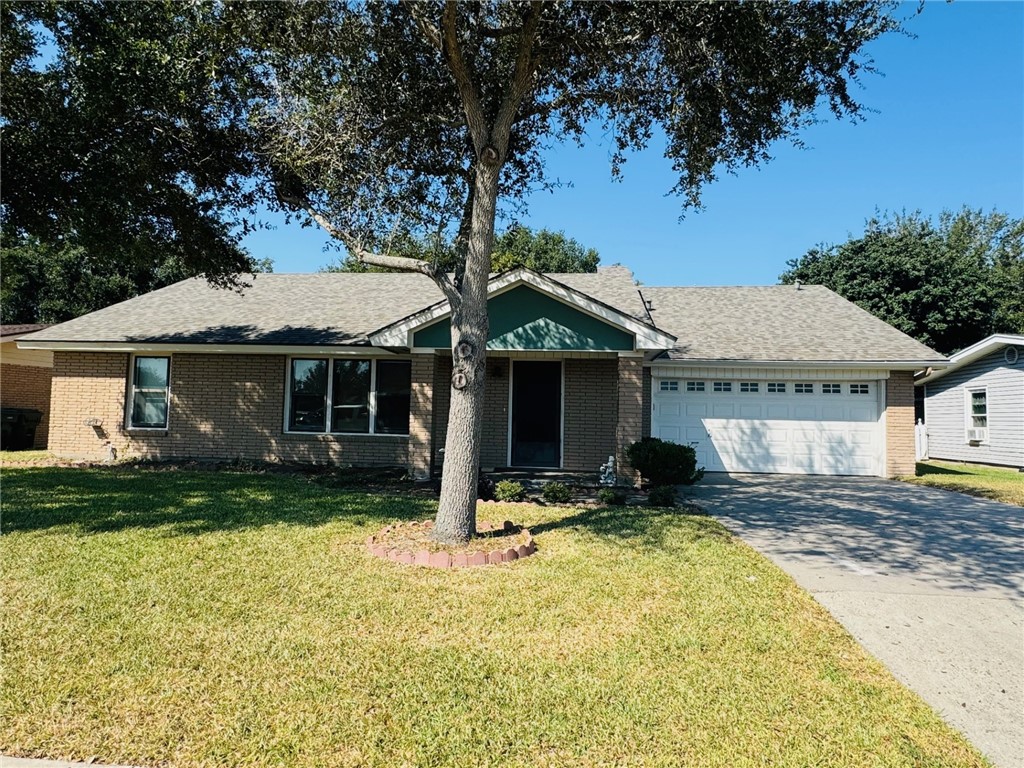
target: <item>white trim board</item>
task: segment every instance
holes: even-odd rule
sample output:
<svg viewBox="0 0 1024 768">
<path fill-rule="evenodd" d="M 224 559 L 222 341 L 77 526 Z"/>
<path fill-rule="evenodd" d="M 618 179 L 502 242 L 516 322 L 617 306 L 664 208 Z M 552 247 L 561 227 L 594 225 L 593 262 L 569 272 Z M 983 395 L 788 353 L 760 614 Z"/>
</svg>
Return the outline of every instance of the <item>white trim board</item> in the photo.
<svg viewBox="0 0 1024 768">
<path fill-rule="evenodd" d="M 890 373 L 888 369 L 810 368 L 706 366 L 700 367 L 651 365 L 652 378 L 705 379 L 745 379 L 763 381 L 776 379 L 785 380 L 869 381 L 889 379 Z"/>
<path fill-rule="evenodd" d="M 261 355 L 285 355 L 342 356 L 395 358 L 408 357 L 407 351 L 395 352 L 370 346 L 289 345 L 176 343 L 49 341 L 18 342 L 19 349 L 29 349 L 63 351 L 141 353 L 171 354 L 175 353 Z"/>
</svg>

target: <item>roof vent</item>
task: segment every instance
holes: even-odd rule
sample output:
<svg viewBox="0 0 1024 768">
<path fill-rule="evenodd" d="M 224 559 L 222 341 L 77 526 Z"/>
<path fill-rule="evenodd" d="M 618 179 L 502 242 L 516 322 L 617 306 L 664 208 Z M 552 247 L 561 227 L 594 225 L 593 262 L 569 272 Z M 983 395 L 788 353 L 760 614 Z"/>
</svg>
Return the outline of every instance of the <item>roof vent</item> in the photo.
<svg viewBox="0 0 1024 768">
<path fill-rule="evenodd" d="M 801 283 L 799 279 L 798 279 L 796 280 L 795 281 L 795 287 L 797 291 L 799 291 L 803 288 L 801 288 Z"/>
<path fill-rule="evenodd" d="M 654 308 L 653 301 L 650 299 L 644 298 L 644 300 L 645 306 L 647 311 L 652 311 Z"/>
</svg>

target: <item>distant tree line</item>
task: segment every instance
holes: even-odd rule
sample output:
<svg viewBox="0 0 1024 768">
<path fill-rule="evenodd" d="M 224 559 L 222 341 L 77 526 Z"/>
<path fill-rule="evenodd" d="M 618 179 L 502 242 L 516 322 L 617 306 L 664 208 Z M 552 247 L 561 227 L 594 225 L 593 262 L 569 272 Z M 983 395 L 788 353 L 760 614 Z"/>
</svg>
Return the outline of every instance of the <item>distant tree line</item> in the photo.
<svg viewBox="0 0 1024 768">
<path fill-rule="evenodd" d="M 985 213 L 965 207 L 958 211 L 943 210 L 936 221 L 920 213 L 882 213 L 868 220 L 863 234 L 840 244 L 819 246 L 787 262 L 788 269 L 779 277 L 782 283 L 822 284 L 941 353 L 950 354 L 994 333 L 1024 333 L 1024 220 L 998 212 Z"/>
</svg>

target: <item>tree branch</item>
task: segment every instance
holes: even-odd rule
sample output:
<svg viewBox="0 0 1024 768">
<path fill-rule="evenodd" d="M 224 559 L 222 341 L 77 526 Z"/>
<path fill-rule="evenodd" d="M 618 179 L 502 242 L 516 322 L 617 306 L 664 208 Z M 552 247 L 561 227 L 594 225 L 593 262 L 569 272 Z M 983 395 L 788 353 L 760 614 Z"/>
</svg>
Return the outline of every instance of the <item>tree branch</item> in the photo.
<svg viewBox="0 0 1024 768">
<path fill-rule="evenodd" d="M 458 4 L 455 0 L 447 0 L 442 18 L 443 54 L 460 94 L 467 120 L 467 124 L 477 157 L 479 157 L 488 143 L 489 131 L 478 88 L 473 78 L 471 69 L 464 57 L 459 43 L 457 26 Z"/>
<path fill-rule="evenodd" d="M 422 33 L 430 45 L 439 51 L 443 51 L 443 42 L 441 33 L 437 26 L 424 16 L 420 11 L 419 3 L 412 2 L 407 4 L 410 14 L 416 22 Z"/>
<path fill-rule="evenodd" d="M 538 0 L 533 0 L 527 13 L 519 37 L 514 74 L 498 112 L 492 131 L 495 143 L 504 159 L 514 118 L 523 100 L 533 86 L 534 73 L 536 61 L 533 55 L 533 48 L 539 25 L 543 4 Z"/>
<path fill-rule="evenodd" d="M 308 201 L 289 195 L 282 195 L 281 200 L 288 205 L 303 211 L 332 237 L 342 242 L 359 263 L 383 268 L 424 274 L 433 280 L 453 307 L 460 301 L 461 296 L 447 273 L 436 264 L 420 259 L 375 253 L 362 247 L 359 240 L 349 232 L 337 226 L 310 205 Z"/>
</svg>

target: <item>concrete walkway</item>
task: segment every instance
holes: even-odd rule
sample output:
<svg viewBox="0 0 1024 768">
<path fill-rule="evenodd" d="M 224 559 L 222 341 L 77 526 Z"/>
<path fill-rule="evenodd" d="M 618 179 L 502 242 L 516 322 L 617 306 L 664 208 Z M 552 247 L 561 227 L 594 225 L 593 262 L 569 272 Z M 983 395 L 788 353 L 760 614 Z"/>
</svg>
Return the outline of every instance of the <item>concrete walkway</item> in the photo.
<svg viewBox="0 0 1024 768">
<path fill-rule="evenodd" d="M 897 678 L 916 692 L 1001 768 L 1024 767 L 1024 508 L 898 482 L 872 479 L 709 474 L 701 483 L 684 490 L 684 496 L 698 502 L 744 540 L 780 566 L 825 606 L 870 653 L 887 665 Z"/>
</svg>

